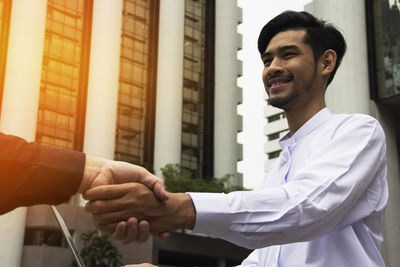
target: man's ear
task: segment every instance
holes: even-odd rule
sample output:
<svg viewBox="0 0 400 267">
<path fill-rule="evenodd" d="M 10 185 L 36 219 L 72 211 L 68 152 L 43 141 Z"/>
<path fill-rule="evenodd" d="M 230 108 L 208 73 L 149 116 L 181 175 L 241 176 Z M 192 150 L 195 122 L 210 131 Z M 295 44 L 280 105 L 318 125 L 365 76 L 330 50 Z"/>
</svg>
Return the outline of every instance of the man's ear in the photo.
<svg viewBox="0 0 400 267">
<path fill-rule="evenodd" d="M 327 49 L 323 54 L 320 59 L 320 64 L 322 76 L 323 75 L 329 76 L 330 74 L 334 69 L 336 65 L 337 55 L 335 51 L 331 49 Z"/>
</svg>

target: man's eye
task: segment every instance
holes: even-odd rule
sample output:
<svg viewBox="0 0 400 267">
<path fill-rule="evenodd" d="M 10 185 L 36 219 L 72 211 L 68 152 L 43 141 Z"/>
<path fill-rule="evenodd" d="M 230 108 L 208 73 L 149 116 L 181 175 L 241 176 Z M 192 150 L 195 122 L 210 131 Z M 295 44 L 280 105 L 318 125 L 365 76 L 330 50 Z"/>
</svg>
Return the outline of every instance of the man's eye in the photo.
<svg viewBox="0 0 400 267">
<path fill-rule="evenodd" d="M 284 54 L 284 58 L 290 58 L 296 55 L 294 52 L 288 52 Z"/>
<path fill-rule="evenodd" d="M 263 61 L 264 65 L 264 66 L 268 67 L 269 65 L 270 67 L 271 61 L 272 60 L 265 60 Z"/>
</svg>

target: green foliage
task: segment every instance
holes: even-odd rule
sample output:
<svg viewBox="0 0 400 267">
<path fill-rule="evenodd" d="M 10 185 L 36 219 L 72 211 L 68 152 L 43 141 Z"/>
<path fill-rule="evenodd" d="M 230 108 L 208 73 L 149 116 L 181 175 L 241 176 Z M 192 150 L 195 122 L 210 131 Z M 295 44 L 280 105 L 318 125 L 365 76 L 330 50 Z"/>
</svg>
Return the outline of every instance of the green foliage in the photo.
<svg viewBox="0 0 400 267">
<path fill-rule="evenodd" d="M 84 262 L 87 267 L 119 267 L 123 265 L 121 261 L 122 257 L 117 248 L 111 243 L 109 235 L 105 235 L 96 230 L 81 234 L 81 237 L 84 242 L 84 246 L 80 253 L 82 258 Z M 77 266 L 74 261 L 73 266 Z"/>
<path fill-rule="evenodd" d="M 161 168 L 162 174 L 164 178 L 165 186 L 167 191 L 175 193 L 178 192 L 221 192 L 228 193 L 234 191 L 248 190 L 240 186 L 234 186 L 230 184 L 230 178 L 232 177 L 231 173 L 226 175 L 221 178 L 208 178 L 204 179 L 200 178 L 192 178 L 191 172 L 183 168 L 178 164 L 168 164 L 163 168 Z"/>
</svg>

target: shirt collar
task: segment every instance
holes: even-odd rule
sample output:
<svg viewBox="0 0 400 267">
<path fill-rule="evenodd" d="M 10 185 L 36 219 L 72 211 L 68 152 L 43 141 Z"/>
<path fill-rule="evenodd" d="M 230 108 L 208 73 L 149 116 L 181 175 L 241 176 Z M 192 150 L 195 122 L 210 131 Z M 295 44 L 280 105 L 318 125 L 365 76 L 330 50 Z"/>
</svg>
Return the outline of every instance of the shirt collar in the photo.
<svg viewBox="0 0 400 267">
<path fill-rule="evenodd" d="M 332 114 L 329 110 L 329 109 L 325 107 L 308 120 L 302 127 L 295 132 L 293 136 L 290 136 L 290 133 L 286 134 L 279 142 L 281 149 L 283 149 L 288 146 L 296 143 L 305 136 L 307 135 L 326 121 L 331 118 Z"/>
</svg>

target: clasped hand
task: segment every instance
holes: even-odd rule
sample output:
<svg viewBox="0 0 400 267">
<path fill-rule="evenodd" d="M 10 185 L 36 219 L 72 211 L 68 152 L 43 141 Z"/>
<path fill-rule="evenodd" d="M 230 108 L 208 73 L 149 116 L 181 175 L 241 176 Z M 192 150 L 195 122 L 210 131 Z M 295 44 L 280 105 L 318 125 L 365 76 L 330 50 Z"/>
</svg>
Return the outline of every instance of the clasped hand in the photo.
<svg viewBox="0 0 400 267">
<path fill-rule="evenodd" d="M 158 199 L 150 189 L 142 184 L 138 183 L 124 183 L 126 184 L 107 185 L 95 187 L 84 193 L 84 198 L 90 201 L 85 207 L 86 211 L 90 212 L 99 229 L 109 233 L 113 233 L 114 238 L 127 242 L 135 240 L 141 242 L 147 240 L 149 233 L 157 234 L 167 230 L 160 223 L 159 218 L 163 218 L 167 206 L 166 202 Z"/>
<path fill-rule="evenodd" d="M 142 167 L 124 162 L 113 161 L 87 156 L 85 167 L 85 172 L 78 192 L 83 193 L 83 197 L 90 201 L 85 209 L 92 213 L 94 219 L 98 224 L 99 229 L 112 234 L 115 239 L 121 240 L 125 243 L 133 241 L 143 242 L 149 238 L 150 232 L 150 228 L 147 214 L 141 213 L 126 207 L 142 207 L 145 203 L 146 209 L 153 209 L 157 205 L 168 199 L 168 195 L 164 188 L 164 184 L 162 180 L 152 174 Z M 136 192 L 140 197 L 136 199 L 130 196 Z M 161 233 L 160 237 L 167 237 L 169 233 Z"/>
</svg>

